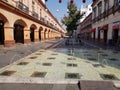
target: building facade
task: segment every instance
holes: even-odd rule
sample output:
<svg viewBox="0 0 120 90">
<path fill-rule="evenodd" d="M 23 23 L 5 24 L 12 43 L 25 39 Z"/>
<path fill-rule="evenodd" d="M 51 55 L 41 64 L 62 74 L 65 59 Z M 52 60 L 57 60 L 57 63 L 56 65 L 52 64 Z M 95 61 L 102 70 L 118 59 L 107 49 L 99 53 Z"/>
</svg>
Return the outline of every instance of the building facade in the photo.
<svg viewBox="0 0 120 90">
<path fill-rule="evenodd" d="M 80 36 L 82 39 L 89 40 L 91 39 L 92 29 L 91 31 L 92 27 L 92 13 L 91 13 L 79 24 L 81 25 L 80 30 Z"/>
<path fill-rule="evenodd" d="M 79 26 L 78 26 L 76 31 L 79 36 L 81 32 L 81 24 L 88 15 L 92 12 L 92 7 L 90 3 L 89 5 L 85 6 L 81 5 L 80 12 L 83 16 L 82 17 L 78 22 Z"/>
<path fill-rule="evenodd" d="M 64 30 L 57 20 L 56 19 L 51 13 L 49 10 L 42 1 L 43 0 L 0 0 L 0 44 L 1 44 L 7 47 L 10 47 L 15 45 L 15 43 L 22 43 L 27 44 L 31 42 L 37 42 L 43 40 L 56 38 L 54 37 L 60 37 L 64 35 Z"/>
<path fill-rule="evenodd" d="M 95 34 L 93 37 L 96 39 L 94 40 L 105 44 L 111 44 L 115 45 L 120 43 L 120 0 L 93 0 L 92 9 L 93 9 L 92 18 L 93 24 L 92 22 L 92 27 Z"/>
</svg>

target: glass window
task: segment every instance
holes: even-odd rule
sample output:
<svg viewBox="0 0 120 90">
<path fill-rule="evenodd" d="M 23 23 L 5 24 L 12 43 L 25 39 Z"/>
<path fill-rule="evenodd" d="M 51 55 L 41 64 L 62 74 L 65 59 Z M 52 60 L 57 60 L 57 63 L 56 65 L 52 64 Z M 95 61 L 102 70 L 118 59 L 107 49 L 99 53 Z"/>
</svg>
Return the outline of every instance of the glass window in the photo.
<svg viewBox="0 0 120 90">
<path fill-rule="evenodd" d="M 105 2 L 104 7 L 104 11 L 107 11 L 109 8 L 109 0 L 104 0 Z"/>
<path fill-rule="evenodd" d="M 32 0 L 32 11 L 35 11 L 35 4 Z"/>
<path fill-rule="evenodd" d="M 120 0 L 114 0 L 114 5 L 116 6 L 120 5 Z"/>
<path fill-rule="evenodd" d="M 98 17 L 101 13 L 102 11 L 102 3 L 101 1 L 98 5 Z"/>
<path fill-rule="evenodd" d="M 96 18 L 96 6 L 93 10 L 94 18 Z"/>
</svg>

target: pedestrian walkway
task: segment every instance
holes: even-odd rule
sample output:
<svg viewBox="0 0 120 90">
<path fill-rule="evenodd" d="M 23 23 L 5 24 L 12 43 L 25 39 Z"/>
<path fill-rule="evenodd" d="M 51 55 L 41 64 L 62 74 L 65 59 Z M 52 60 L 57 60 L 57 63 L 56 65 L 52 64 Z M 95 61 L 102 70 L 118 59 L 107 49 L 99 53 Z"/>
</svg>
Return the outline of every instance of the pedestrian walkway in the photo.
<svg viewBox="0 0 120 90">
<path fill-rule="evenodd" d="M 7 66 L 0 69 L 0 90 L 33 90 L 33 88 L 36 90 L 79 90 L 77 84 L 80 79 L 80 89 L 83 90 L 119 90 L 120 83 L 119 81 L 116 85 L 114 82 L 116 82 L 120 80 L 120 61 L 119 59 L 120 53 L 108 50 L 101 50 L 93 49 L 90 47 L 91 49 L 69 47 L 70 48 L 63 48 L 63 49 L 58 47 L 56 48 L 50 48 L 51 47 L 55 46 L 56 47 L 57 43 L 64 42 L 64 40 L 53 40 L 49 41 L 43 42 L 45 47 L 46 47 L 51 49 L 49 49 L 43 48 L 45 49 L 37 48 L 35 49 L 38 51 L 34 51 L 29 55 L 19 60 L 16 60 L 13 64 L 12 62 Z M 21 53 L 21 54 L 25 52 L 28 47 L 24 49 L 23 46 L 19 45 L 23 48 L 19 53 Z M 35 48 L 33 47 L 29 47 L 30 51 L 27 52 L 29 52 L 33 49 Z M 20 48 L 18 44 L 18 49 L 14 49 L 16 50 L 20 50 Z M 7 52 L 7 54 L 10 53 L 11 52 Z M 37 42 L 38 46 L 40 45 Z M 21 51 L 23 50 L 25 51 L 23 52 Z M 85 47 L 87 47 L 86 44 Z"/>
<path fill-rule="evenodd" d="M 8 48 L 4 47 L 1 45 L 0 48 L 0 68 L 5 66 L 13 62 L 26 56 L 33 53 L 38 50 L 43 49 L 45 49 L 51 46 L 56 43 L 60 42 L 62 39 L 51 39 L 53 40 L 49 40 L 38 42 L 34 43 L 36 42 L 32 42 L 29 44 L 25 44 L 17 43 L 15 46 L 15 47 Z"/>
<path fill-rule="evenodd" d="M 106 50 L 108 49 L 109 50 L 120 51 L 120 47 L 118 46 L 111 45 L 107 44 L 103 44 L 99 42 L 97 42 L 90 40 L 82 40 L 82 42 L 85 42 L 83 43 L 88 44 L 99 49 L 103 49 Z"/>
<path fill-rule="evenodd" d="M 0 70 L 0 76 L 26 77 L 36 77 L 48 79 L 53 79 L 58 80 L 65 79 L 88 80 L 119 80 L 120 78 L 120 62 L 119 57 L 120 53 L 117 53 L 117 54 L 111 51 L 97 50 L 91 50 L 79 49 L 81 50 L 74 49 L 74 51 L 71 49 L 53 49 L 47 50 L 41 49 L 36 52 L 35 52 L 28 56 L 9 65 L 5 67 Z M 6 74 L 7 72 L 7 76 Z"/>
</svg>

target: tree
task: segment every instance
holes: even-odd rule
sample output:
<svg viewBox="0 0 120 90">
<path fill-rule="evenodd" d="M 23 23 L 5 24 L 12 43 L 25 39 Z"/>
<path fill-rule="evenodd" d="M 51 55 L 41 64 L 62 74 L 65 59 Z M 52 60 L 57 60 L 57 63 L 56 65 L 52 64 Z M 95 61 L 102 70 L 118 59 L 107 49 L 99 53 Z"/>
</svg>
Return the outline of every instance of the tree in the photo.
<svg viewBox="0 0 120 90">
<path fill-rule="evenodd" d="M 64 16 L 62 20 L 61 21 L 66 27 L 66 29 L 71 36 L 73 32 L 73 31 L 77 29 L 78 23 L 77 25 L 78 20 L 83 16 L 79 13 L 81 12 L 77 10 L 77 6 L 73 3 L 69 3 L 69 1 L 67 5 L 68 13 L 67 11 L 68 15 L 69 16 Z"/>
</svg>

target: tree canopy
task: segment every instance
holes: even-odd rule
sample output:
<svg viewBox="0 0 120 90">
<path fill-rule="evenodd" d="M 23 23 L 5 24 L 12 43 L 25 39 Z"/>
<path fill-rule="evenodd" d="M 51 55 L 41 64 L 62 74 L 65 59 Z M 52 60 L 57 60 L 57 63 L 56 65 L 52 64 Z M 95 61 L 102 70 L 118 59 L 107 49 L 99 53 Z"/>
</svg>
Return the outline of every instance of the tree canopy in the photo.
<svg viewBox="0 0 120 90">
<path fill-rule="evenodd" d="M 72 34 L 75 29 L 76 31 L 78 24 L 77 25 L 78 20 L 83 16 L 79 13 L 81 12 L 77 9 L 77 6 L 73 3 L 68 3 L 67 6 L 68 12 L 67 10 L 68 15 L 63 17 L 62 21 L 61 21 L 66 27 L 66 31 L 67 29 L 68 33 Z"/>
</svg>

